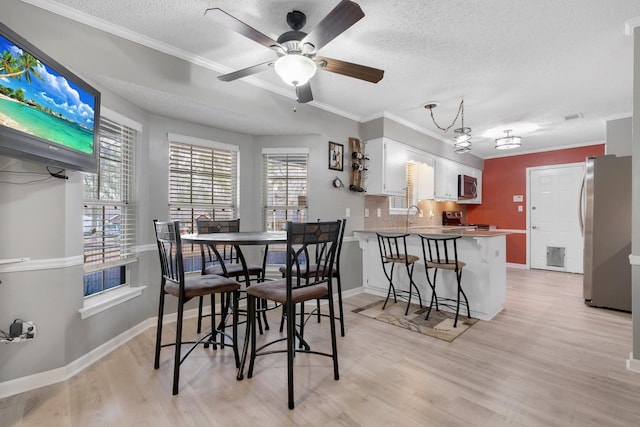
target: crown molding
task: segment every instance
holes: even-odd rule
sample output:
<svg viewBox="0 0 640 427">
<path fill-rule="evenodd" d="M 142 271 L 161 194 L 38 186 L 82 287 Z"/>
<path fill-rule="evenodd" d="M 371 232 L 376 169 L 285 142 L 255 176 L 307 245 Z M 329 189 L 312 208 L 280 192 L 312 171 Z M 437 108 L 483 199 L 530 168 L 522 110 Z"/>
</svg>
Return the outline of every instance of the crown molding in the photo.
<svg viewBox="0 0 640 427">
<path fill-rule="evenodd" d="M 625 22 L 625 35 L 630 36 L 632 36 L 635 28 L 640 26 L 640 17 L 636 17 Z"/>
</svg>

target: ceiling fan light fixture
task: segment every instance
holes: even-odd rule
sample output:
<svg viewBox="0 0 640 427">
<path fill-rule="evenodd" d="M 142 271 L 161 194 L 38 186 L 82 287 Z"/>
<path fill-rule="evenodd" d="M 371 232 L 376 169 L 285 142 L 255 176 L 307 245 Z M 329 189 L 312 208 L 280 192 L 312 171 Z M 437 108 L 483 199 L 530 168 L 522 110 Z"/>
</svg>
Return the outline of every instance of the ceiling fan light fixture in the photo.
<svg viewBox="0 0 640 427">
<path fill-rule="evenodd" d="M 306 84 L 310 78 L 314 76 L 317 70 L 317 66 L 314 61 L 304 55 L 296 54 L 288 54 L 277 59 L 274 65 L 275 71 L 286 84 L 293 86 L 301 86 Z"/>
<path fill-rule="evenodd" d="M 521 146 L 521 142 L 522 138 L 519 136 L 513 136 L 510 134 L 513 130 L 507 130 L 503 131 L 507 134 L 507 136 L 495 139 L 495 149 L 509 149 L 518 148 Z"/>
</svg>

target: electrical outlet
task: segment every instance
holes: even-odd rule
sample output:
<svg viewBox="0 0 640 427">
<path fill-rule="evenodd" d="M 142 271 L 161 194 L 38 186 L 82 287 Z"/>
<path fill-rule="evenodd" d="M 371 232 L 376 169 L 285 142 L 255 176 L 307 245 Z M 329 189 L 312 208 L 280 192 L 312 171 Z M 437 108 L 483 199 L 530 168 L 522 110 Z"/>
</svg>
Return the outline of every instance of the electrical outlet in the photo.
<svg viewBox="0 0 640 427">
<path fill-rule="evenodd" d="M 381 208 L 377 208 L 376 213 L 377 217 L 381 217 Z"/>
<path fill-rule="evenodd" d="M 364 217 L 367 218 L 369 217 L 369 209 L 367 208 L 365 208 L 364 213 Z"/>
<path fill-rule="evenodd" d="M 5 343 L 15 343 L 30 340 L 36 337 L 36 328 L 35 324 L 31 321 L 27 321 L 15 320 L 10 326 L 10 336 L 0 340 L 0 342 Z"/>
<path fill-rule="evenodd" d="M 350 208 L 346 208 L 345 214 L 346 218 L 349 218 L 350 216 Z"/>
</svg>

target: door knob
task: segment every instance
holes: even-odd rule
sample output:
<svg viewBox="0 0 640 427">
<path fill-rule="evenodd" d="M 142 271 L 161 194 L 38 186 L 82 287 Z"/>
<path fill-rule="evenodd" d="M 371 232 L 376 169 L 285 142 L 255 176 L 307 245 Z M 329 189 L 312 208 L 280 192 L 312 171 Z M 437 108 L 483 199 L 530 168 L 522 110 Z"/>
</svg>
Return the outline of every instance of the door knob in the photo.
<svg viewBox="0 0 640 427">
<path fill-rule="evenodd" d="M 533 225 L 535 226 L 532 226 L 532 229 L 537 229 L 537 226 Z"/>
</svg>

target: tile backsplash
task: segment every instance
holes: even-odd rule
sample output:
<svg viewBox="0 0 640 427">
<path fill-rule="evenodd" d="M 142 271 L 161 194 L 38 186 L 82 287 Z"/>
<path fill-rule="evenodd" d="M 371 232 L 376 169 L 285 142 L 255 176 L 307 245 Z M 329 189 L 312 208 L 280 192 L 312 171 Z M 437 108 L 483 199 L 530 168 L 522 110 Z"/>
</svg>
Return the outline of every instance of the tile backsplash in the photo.
<svg viewBox="0 0 640 427">
<path fill-rule="evenodd" d="M 400 214 L 390 214 L 388 196 L 371 196 L 367 195 L 365 198 L 365 211 L 367 208 L 370 216 L 364 218 L 364 223 L 365 229 L 376 228 L 403 227 L 406 225 L 406 209 Z M 421 200 L 416 204 L 422 211 L 423 216 L 421 218 L 418 214 L 410 215 L 409 219 L 412 226 L 442 225 L 442 212 L 450 210 L 458 210 L 463 212 L 463 219 L 466 218 L 466 206 L 458 204 L 452 201 L 446 202 L 430 200 Z M 380 209 L 381 217 L 376 216 L 378 209 Z M 412 213 L 415 213 L 415 209 L 412 209 Z"/>
</svg>

